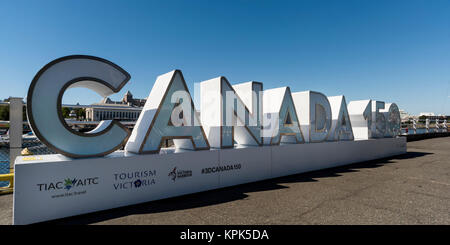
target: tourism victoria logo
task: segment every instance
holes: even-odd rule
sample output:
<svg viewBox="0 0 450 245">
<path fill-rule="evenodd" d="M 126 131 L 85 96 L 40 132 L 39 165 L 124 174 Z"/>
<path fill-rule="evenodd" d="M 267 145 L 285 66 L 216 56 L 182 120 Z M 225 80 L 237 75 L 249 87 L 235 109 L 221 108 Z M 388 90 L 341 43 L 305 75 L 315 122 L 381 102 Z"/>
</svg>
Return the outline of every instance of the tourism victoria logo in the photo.
<svg viewBox="0 0 450 245">
<path fill-rule="evenodd" d="M 156 170 L 143 170 L 139 171 L 129 172 L 114 173 L 114 181 L 113 186 L 115 190 L 120 190 L 137 189 L 151 186 L 156 184 Z"/>
<path fill-rule="evenodd" d="M 177 167 L 174 167 L 172 171 L 169 172 L 168 177 L 174 181 L 175 183 L 176 179 L 190 177 L 192 176 L 192 170 L 177 170 Z"/>
</svg>

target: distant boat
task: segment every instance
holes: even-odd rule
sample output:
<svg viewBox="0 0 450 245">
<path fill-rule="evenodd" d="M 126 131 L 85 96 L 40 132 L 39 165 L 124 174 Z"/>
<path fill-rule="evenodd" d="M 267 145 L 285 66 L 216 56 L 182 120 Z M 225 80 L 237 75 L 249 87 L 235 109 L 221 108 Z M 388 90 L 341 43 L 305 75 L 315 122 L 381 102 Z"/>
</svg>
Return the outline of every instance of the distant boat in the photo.
<svg viewBox="0 0 450 245">
<path fill-rule="evenodd" d="M 0 143 L 9 143 L 9 130 L 8 130 L 5 135 L 0 135 Z"/>
<path fill-rule="evenodd" d="M 30 131 L 30 132 L 27 133 L 22 135 L 22 140 L 35 140 L 38 138 L 33 134 L 34 133 Z M 9 143 L 9 131 L 4 135 L 2 137 L 0 134 L 0 143 Z"/>
</svg>

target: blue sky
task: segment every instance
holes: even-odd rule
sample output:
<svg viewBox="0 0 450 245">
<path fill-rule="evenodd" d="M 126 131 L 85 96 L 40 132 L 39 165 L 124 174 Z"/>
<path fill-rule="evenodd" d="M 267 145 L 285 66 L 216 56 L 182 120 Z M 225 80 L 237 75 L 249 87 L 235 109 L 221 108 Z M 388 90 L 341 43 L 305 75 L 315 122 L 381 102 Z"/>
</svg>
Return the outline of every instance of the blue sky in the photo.
<svg viewBox="0 0 450 245">
<path fill-rule="evenodd" d="M 399 107 L 411 113 L 432 112 L 450 115 L 450 1 L 432 0 L 385 1 L 381 0 L 365 1 L 358 0 L 350 1 L 180 1 L 60 1 L 12 1 L 0 0 L 0 99 L 15 96 L 25 97 L 30 83 L 37 71 L 47 63 L 59 57 L 74 54 L 86 54 L 105 58 L 119 65 L 131 74 L 131 81 L 113 99 L 119 99 L 128 89 L 138 98 L 147 97 L 157 76 L 175 69 L 181 69 L 191 90 L 195 83 L 223 75 L 233 84 L 253 80 L 263 82 L 265 89 L 289 85 L 292 91 L 316 90 L 330 96 L 344 94 L 347 100 L 372 99 L 398 103 Z M 63 103 L 76 103 L 87 104 L 101 100 L 97 94 L 83 89 L 71 89 L 64 96 Z"/>
</svg>

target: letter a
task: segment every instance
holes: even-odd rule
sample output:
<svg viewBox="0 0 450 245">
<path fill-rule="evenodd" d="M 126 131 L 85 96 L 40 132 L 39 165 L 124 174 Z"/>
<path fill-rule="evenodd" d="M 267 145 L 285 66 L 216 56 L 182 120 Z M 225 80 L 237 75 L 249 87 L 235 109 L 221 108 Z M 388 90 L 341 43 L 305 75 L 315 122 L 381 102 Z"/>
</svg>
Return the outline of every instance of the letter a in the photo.
<svg viewBox="0 0 450 245">
<path fill-rule="evenodd" d="M 354 137 L 352 129 L 351 122 L 347 108 L 347 104 L 346 103 L 345 98 L 342 94 L 341 96 L 336 96 L 328 97 L 330 104 L 332 113 L 332 125 L 330 133 L 328 139 L 337 141 L 344 140 L 350 140 L 350 141 L 354 140 Z"/>
<path fill-rule="evenodd" d="M 176 149 L 192 149 L 196 150 L 205 149 L 209 149 L 209 144 L 204 133 L 202 126 L 201 126 L 184 79 L 180 70 L 175 70 L 158 77 L 148 97 L 145 105 L 136 123 L 129 140 L 126 145 L 125 150 L 136 153 L 158 153 L 165 139 L 173 139 Z"/>
<path fill-rule="evenodd" d="M 265 145 L 277 145 L 281 143 L 304 143 L 304 138 L 300 126 L 296 110 L 289 87 L 282 87 L 273 89 L 265 90 L 263 94 L 264 120 L 263 137 Z"/>
</svg>

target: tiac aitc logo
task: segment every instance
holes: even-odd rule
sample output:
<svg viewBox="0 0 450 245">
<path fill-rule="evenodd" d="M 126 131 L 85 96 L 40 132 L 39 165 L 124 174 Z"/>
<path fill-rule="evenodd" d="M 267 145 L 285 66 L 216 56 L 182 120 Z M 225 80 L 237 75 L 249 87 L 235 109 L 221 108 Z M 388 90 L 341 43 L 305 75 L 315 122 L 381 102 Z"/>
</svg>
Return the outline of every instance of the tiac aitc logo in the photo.
<svg viewBox="0 0 450 245">
<path fill-rule="evenodd" d="M 91 177 L 89 178 L 80 179 L 78 178 L 67 178 L 62 181 L 61 181 L 46 183 L 37 184 L 38 188 L 39 186 L 39 191 L 43 191 L 58 190 L 66 189 L 68 191 L 72 189 L 72 188 L 88 186 L 89 185 L 97 185 L 99 177 Z"/>
</svg>

